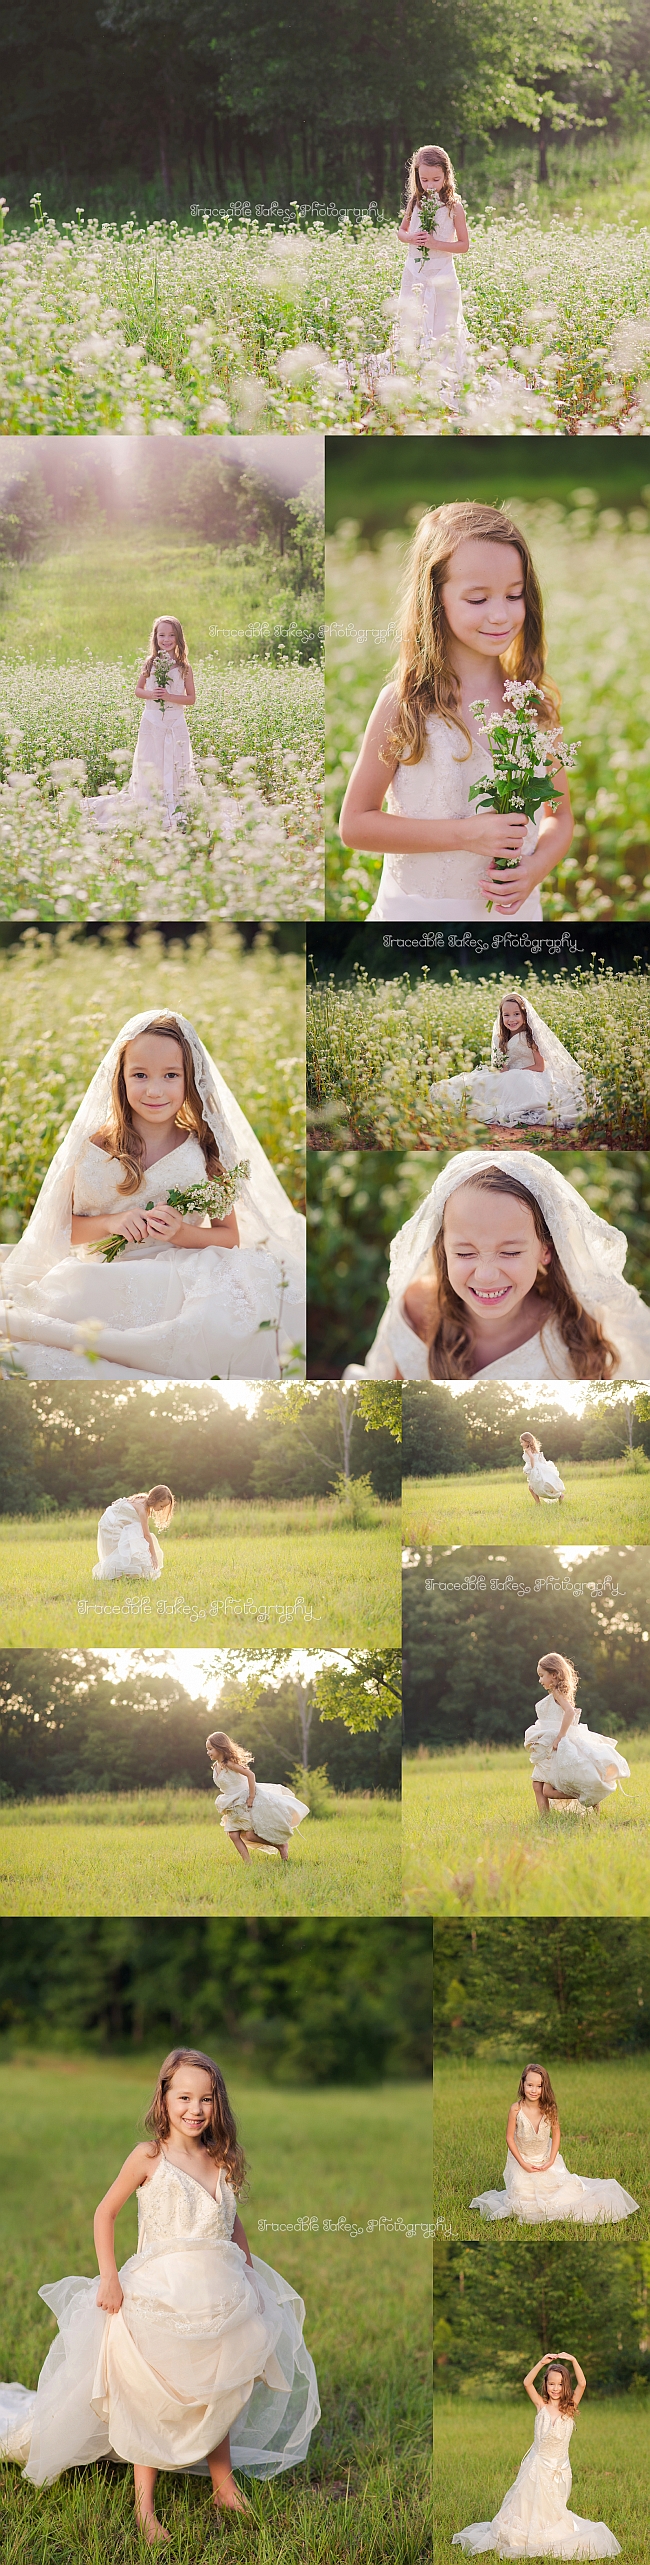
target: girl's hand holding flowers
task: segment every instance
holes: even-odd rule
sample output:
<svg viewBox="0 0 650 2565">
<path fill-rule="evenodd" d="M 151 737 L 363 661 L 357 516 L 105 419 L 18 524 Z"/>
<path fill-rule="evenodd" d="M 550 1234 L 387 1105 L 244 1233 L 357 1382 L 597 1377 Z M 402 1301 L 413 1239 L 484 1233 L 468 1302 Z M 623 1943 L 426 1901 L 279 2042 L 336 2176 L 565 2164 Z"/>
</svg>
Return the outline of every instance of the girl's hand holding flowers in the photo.
<svg viewBox="0 0 650 2565">
<path fill-rule="evenodd" d="M 146 1235 L 152 1237 L 166 1238 L 172 1241 L 179 1236 L 184 1224 L 184 1214 L 169 1201 L 162 1201 L 147 1208 L 145 1217 Z"/>
<path fill-rule="evenodd" d="M 105 1262 L 111 1263 L 127 1244 L 138 1243 L 149 1235 L 171 1240 L 179 1239 L 185 1219 L 202 1223 L 208 1213 L 211 1224 L 222 1224 L 231 1212 L 242 1184 L 250 1176 L 250 1161 L 240 1161 L 230 1170 L 222 1168 L 217 1177 L 208 1178 L 185 1189 L 170 1188 L 166 1203 L 148 1202 L 143 1209 L 120 1215 L 120 1227 L 113 1236 L 95 1241 L 95 1249 Z M 134 1221 L 140 1224 L 136 1235 L 130 1227 Z"/>
<path fill-rule="evenodd" d="M 505 680 L 503 711 L 489 714 L 484 699 L 470 705 L 479 730 L 489 743 L 494 771 L 470 787 L 469 799 L 479 811 L 523 816 L 528 825 L 542 805 L 553 806 L 561 798 L 552 779 L 559 770 L 570 771 L 575 764 L 577 747 L 566 745 L 561 727 L 538 723 L 532 699 L 544 700 L 540 689 L 533 681 Z M 507 885 L 503 885 L 506 901 L 503 913 L 522 905 L 535 878 L 525 885 L 520 848 L 514 857 L 492 851 L 492 865 L 496 872 L 512 870 L 516 863 L 519 867 L 516 893 L 508 900 Z M 494 903 L 490 897 L 487 904 L 489 911 Z"/>
</svg>

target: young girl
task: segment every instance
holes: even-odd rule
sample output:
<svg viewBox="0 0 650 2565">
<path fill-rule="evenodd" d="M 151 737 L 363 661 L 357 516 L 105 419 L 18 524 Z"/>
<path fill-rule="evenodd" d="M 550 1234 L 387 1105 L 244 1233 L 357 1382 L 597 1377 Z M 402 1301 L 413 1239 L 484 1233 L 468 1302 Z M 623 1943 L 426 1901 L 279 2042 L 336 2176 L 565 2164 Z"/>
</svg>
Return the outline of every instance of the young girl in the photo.
<svg viewBox="0 0 650 2565">
<path fill-rule="evenodd" d="M 224 1732 L 218 1731 L 208 1735 L 206 1746 L 218 1792 L 216 1803 L 222 1825 L 244 1863 L 250 1861 L 250 1846 L 263 1845 L 278 1850 L 283 1861 L 288 1860 L 288 1841 L 310 1809 L 285 1786 L 257 1784 L 252 1768 L 253 1758 Z"/>
<path fill-rule="evenodd" d="M 585 2390 L 586 2377 L 574 2354 L 544 2355 L 526 2375 L 523 2386 L 536 2408 L 534 2440 L 520 2467 L 515 2483 L 508 2491 L 493 2521 L 477 2523 L 455 2534 L 452 2541 L 472 2556 L 495 2549 L 503 2557 L 599 2558 L 621 2553 L 619 2543 L 603 2522 L 588 2521 L 567 2510 L 572 2482 L 568 2451 L 576 2412 Z M 547 2369 L 541 2395 L 533 2383 L 542 2369 Z M 569 2371 L 569 2361 L 575 2374 L 575 2386 Z"/>
<path fill-rule="evenodd" d="M 192 1026 L 180 1015 L 150 1009 L 128 1021 L 106 1055 L 48 1172 L 26 1234 L 4 1261 L 3 1277 L 9 1334 L 33 1349 L 29 1377 L 85 1376 L 85 1345 L 90 1342 L 100 1377 L 235 1378 L 277 1377 L 286 1353 L 304 1329 L 304 1224 L 291 1205 L 245 1117 Z M 220 1217 L 201 1206 L 184 1212 L 169 1200 L 171 1192 L 192 1190 L 248 1161 L 250 1176 L 236 1179 L 237 1206 Z M 105 1263 L 99 1250 L 110 1234 L 127 1242 L 113 1262 Z"/>
<path fill-rule="evenodd" d="M 532 1432 L 526 1431 L 520 1435 L 523 1457 L 523 1466 L 531 1498 L 537 1505 L 542 1501 L 562 1501 L 566 1492 L 564 1485 L 554 1464 L 546 1460 L 539 1440 Z"/>
<path fill-rule="evenodd" d="M 484 920 L 491 905 L 496 916 L 541 919 L 540 884 L 570 848 L 573 829 L 566 774 L 559 768 L 552 778 L 561 798 L 532 823 L 521 814 L 476 813 L 469 800 L 470 787 L 493 771 L 488 745 L 478 732 L 471 706 L 480 700 L 497 715 L 504 710 L 504 681 L 531 679 L 539 690 L 538 719 L 548 725 L 556 721 L 558 697 L 544 678 L 546 656 L 541 592 L 526 540 L 504 511 L 472 502 L 454 502 L 426 512 L 417 528 L 407 568 L 399 661 L 372 714 L 342 805 L 340 831 L 344 846 L 385 859 L 371 918 Z"/>
<path fill-rule="evenodd" d="M 526 1152 L 468 1150 L 451 1156 L 429 1193 L 391 1242 L 388 1302 L 364 1368 L 374 1378 L 606 1379 L 650 1377 L 650 1314 L 635 1289 L 621 1278 L 628 1245 L 624 1234 L 594 1213 L 573 1185 L 551 1163 Z M 364 1378 L 363 1368 L 350 1364 L 344 1377 Z"/>
<path fill-rule="evenodd" d="M 154 621 L 147 657 L 136 686 L 136 697 L 144 703 L 128 792 L 144 802 L 163 799 L 169 823 L 173 821 L 179 806 L 197 784 L 185 709 L 195 703 L 195 686 L 182 625 L 176 618 L 162 617 Z"/>
<path fill-rule="evenodd" d="M 426 356 L 433 342 L 452 331 L 458 346 L 466 336 L 463 320 L 461 296 L 454 263 L 455 256 L 468 253 L 469 241 L 465 212 L 457 192 L 454 172 L 448 153 L 435 146 L 421 148 L 412 156 L 407 183 L 407 201 L 397 237 L 408 245 L 397 310 L 397 338 L 407 358 L 417 352 Z M 423 228 L 422 207 L 426 199 L 435 204 L 434 229 Z"/>
<path fill-rule="evenodd" d="M 558 1652 L 551 1652 L 540 1659 L 536 1672 L 544 1687 L 544 1696 L 536 1706 L 536 1724 L 525 1731 L 524 1748 L 531 1755 L 533 1788 L 539 1812 L 548 1818 L 550 1802 L 569 1800 L 598 1809 L 605 1798 L 615 1792 L 619 1777 L 629 1777 L 630 1767 L 613 1740 L 578 1724 L 582 1715 L 576 1705 L 577 1671 L 570 1660 Z"/>
<path fill-rule="evenodd" d="M 533 2063 L 524 2070 L 519 2083 L 517 2098 L 508 2114 L 506 2140 L 508 2150 L 504 2175 L 505 2191 L 489 2191 L 474 2198 L 470 2205 L 490 2221 L 514 2215 L 522 2223 L 536 2224 L 558 2219 L 588 2224 L 610 2222 L 630 2216 L 639 2206 L 615 2179 L 589 2179 L 570 2175 L 560 2153 L 560 2127 L 557 2105 L 548 2073 Z"/>
<path fill-rule="evenodd" d="M 232 2467 L 266 2478 L 304 2460 L 319 2410 L 316 2374 L 302 2337 L 304 2303 L 279 2273 L 251 2253 L 236 2207 L 246 2170 L 223 2077 L 210 2056 L 178 2046 L 164 2059 L 145 2124 L 149 2140 L 135 2146 L 97 2209 L 94 2229 L 100 2281 L 71 2277 L 39 2290 L 61 2327 L 45 2361 L 35 2393 L 16 2386 L 0 2389 L 0 2446 L 3 2456 L 23 2461 L 25 2474 L 36 2486 L 51 2484 L 64 2470 L 109 2456 L 134 2464 L 136 2517 L 149 2544 L 169 2538 L 153 2507 L 158 2470 L 210 2474 L 215 2511 L 249 2509 L 233 2480 Z M 138 2247 L 118 2271 L 114 2246 L 114 2219 L 135 2193 L 138 2207 Z"/>
<path fill-rule="evenodd" d="M 170 1489 L 161 1483 L 146 1493 L 136 1493 L 128 1499 L 116 1499 L 104 1512 L 99 1522 L 97 1536 L 98 1561 L 93 1568 L 93 1577 L 100 1581 L 113 1581 L 123 1576 L 132 1577 L 159 1578 L 164 1562 L 162 1549 L 151 1529 L 151 1516 L 162 1529 L 170 1522 L 174 1508 L 174 1498 Z"/>
<path fill-rule="evenodd" d="M 493 1027 L 490 1069 L 478 1067 L 431 1086 L 429 1095 L 445 1109 L 462 1107 L 466 1100 L 471 1118 L 506 1127 L 533 1124 L 572 1125 L 586 1111 L 587 1101 L 581 1072 L 569 1053 L 539 1017 L 530 1000 L 513 993 L 503 998 Z"/>
</svg>

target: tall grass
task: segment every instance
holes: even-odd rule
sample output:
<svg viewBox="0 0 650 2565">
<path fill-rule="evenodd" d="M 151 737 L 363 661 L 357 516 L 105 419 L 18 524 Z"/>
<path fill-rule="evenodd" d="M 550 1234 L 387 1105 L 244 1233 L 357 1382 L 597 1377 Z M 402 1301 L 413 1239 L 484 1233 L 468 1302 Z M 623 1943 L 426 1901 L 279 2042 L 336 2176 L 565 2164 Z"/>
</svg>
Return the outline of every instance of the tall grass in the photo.
<svg viewBox="0 0 650 2565">
<path fill-rule="evenodd" d="M 650 1472 L 634 1474 L 618 1459 L 591 1462 L 561 1461 L 560 1471 L 566 1490 L 562 1505 L 532 1504 L 522 1471 L 477 1469 L 465 1474 L 406 1479 L 403 1486 L 403 1531 L 405 1546 L 418 1549 L 430 1542 L 508 1546 L 513 1542 L 538 1547 L 554 1542 L 643 1543 L 650 1541 Z"/>
<path fill-rule="evenodd" d="M 586 2178 L 614 2178 L 640 2203 L 637 2212 L 626 2222 L 589 2227 L 552 2219 L 544 2227 L 544 2238 L 560 2242 L 569 2236 L 599 2251 L 603 2239 L 644 2241 L 650 2237 L 650 2133 L 648 2123 L 648 2063 L 646 2057 L 610 2057 L 575 2065 L 563 2059 L 545 2061 L 559 2104 L 562 2154 L 571 2173 Z M 469 2204 L 481 2191 L 503 2188 L 506 2118 L 517 2089 L 519 2067 L 487 2057 L 468 2058 L 440 2056 L 436 2066 L 434 2211 L 440 2236 L 477 2239 L 479 2235 L 516 2240 L 522 2229 L 513 2217 L 490 2227 Z M 530 1989 L 531 2010 L 534 2004 L 534 1988 Z"/>
<path fill-rule="evenodd" d="M 631 1766 L 631 1776 L 598 1815 L 558 1811 L 546 1820 L 537 1815 L 529 1774 L 521 1750 L 468 1748 L 452 1754 L 406 1757 L 403 1772 L 404 1882 L 406 1911 L 437 1914 L 562 1915 L 650 1915 L 650 1737 L 624 1736 L 619 1724 L 619 1743 Z"/>
<path fill-rule="evenodd" d="M 95 1513 L 16 1521 L 6 1516 L 0 1522 L 0 1568 L 5 1644 L 96 1647 L 130 1645 L 162 1647 L 167 1643 L 202 1645 L 254 1643 L 269 1630 L 276 1640 L 319 1647 L 396 1645 L 401 1635 L 399 1506 L 376 1504 L 366 1529 L 354 1529 L 336 1501 L 300 1499 L 282 1503 L 183 1503 L 163 1539 L 164 1569 L 156 1583 L 128 1578 L 100 1585 L 91 1575 L 97 1554 Z"/>
<path fill-rule="evenodd" d="M 453 2533 L 464 2525 L 494 2517 L 533 2439 L 533 2411 L 523 2393 L 514 2402 L 480 2401 L 476 2394 L 449 2401 L 441 2394 L 436 2400 L 435 2551 L 436 2565 L 447 2559 Z M 650 2477 L 648 2417 L 640 2398 L 586 2399 L 580 2411 L 579 2425 L 572 2437 L 570 2456 L 573 2478 L 570 2506 L 581 2518 L 604 2520 L 619 2541 L 626 2565 L 644 2565 Z"/>
<path fill-rule="evenodd" d="M 148 1793 L 90 1797 L 89 1804 L 44 1801 L 0 1809 L 0 1864 L 5 1915 L 81 1916 L 108 1915 L 326 1915 L 399 1913 L 401 1890 L 401 1808 L 397 1801 L 351 1794 L 337 1799 L 335 1816 L 304 1818 L 284 1864 L 278 1854 L 253 1851 L 249 1865 L 242 1864 L 203 1794 L 154 1794 L 150 1807 Z"/>
</svg>

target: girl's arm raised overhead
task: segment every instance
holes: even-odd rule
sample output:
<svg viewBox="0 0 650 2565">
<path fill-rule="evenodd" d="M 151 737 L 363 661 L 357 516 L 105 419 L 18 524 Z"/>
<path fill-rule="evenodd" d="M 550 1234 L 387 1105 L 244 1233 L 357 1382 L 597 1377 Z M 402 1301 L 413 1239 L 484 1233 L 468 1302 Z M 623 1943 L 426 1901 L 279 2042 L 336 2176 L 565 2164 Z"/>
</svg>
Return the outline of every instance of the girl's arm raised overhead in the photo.
<svg viewBox="0 0 650 2565">
<path fill-rule="evenodd" d="M 100 2276 L 96 2304 L 110 2314 L 117 2313 L 122 2303 L 123 2294 L 118 2275 L 114 2243 L 115 2220 L 120 2210 L 152 2171 L 152 2162 L 157 2156 L 157 2150 L 148 2142 L 141 2142 L 127 2157 L 115 2181 L 97 2207 L 94 2220 L 94 2237 Z"/>
<path fill-rule="evenodd" d="M 467 814 L 457 818 L 409 817 L 383 813 L 382 802 L 398 766 L 392 751 L 383 755 L 399 707 L 394 687 L 390 684 L 382 691 L 367 726 L 363 744 L 348 784 L 340 814 L 339 831 L 344 845 L 362 853 L 403 855 L 444 854 L 456 851 L 474 853 L 492 862 L 497 855 L 511 858 L 519 853 L 527 823 L 522 813 L 504 817 L 493 812 L 479 816 Z M 497 874 L 496 881 L 500 887 L 505 877 Z"/>
<path fill-rule="evenodd" d="M 559 2355 L 544 2355 L 531 2369 L 525 2377 L 523 2382 L 525 2390 L 537 2408 L 546 2404 L 546 2399 L 542 2398 L 535 2387 L 534 2382 L 540 2370 L 547 2366 L 551 2359 Z"/>
</svg>

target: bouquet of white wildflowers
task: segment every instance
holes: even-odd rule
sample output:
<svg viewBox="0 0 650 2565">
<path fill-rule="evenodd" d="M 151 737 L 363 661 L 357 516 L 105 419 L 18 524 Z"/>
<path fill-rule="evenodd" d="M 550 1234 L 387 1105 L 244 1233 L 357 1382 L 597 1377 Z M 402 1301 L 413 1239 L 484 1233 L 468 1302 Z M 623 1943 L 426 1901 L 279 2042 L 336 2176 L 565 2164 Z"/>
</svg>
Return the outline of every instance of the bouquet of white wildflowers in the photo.
<svg viewBox="0 0 650 2565">
<path fill-rule="evenodd" d="M 174 659 L 161 650 L 156 657 L 153 663 L 152 673 L 157 687 L 161 689 L 168 689 L 175 664 Z M 158 707 L 162 717 L 164 717 L 165 707 L 164 703 L 160 703 Z"/>
<path fill-rule="evenodd" d="M 168 1191 L 164 1199 L 184 1216 L 195 1216 L 201 1221 L 207 1213 L 212 1221 L 223 1221 L 232 1209 L 242 1184 L 250 1176 L 250 1161 L 241 1161 L 230 1170 L 222 1169 L 218 1177 L 207 1178 L 184 1189 L 173 1188 Z M 131 1243 L 121 1234 L 115 1233 L 110 1237 L 94 1242 L 94 1251 L 101 1255 L 103 1261 L 111 1263 Z M 153 1198 L 143 1207 L 147 1210 L 155 1207 Z"/>
<path fill-rule="evenodd" d="M 507 680 L 504 685 L 505 707 L 501 713 L 488 713 L 486 701 L 473 702 L 470 708 L 481 734 L 488 739 L 494 773 L 483 777 L 470 787 L 469 798 L 478 811 L 494 811 L 505 815 L 521 811 L 531 821 L 542 804 L 555 804 L 561 797 L 552 780 L 557 770 L 571 771 L 576 763 L 577 745 L 567 746 L 561 726 L 540 726 L 532 698 L 543 701 L 541 690 L 533 681 Z M 517 867 L 517 858 L 497 857 L 496 870 L 506 872 Z M 487 903 L 488 912 L 494 907 L 491 898 Z"/>
<path fill-rule="evenodd" d="M 437 228 L 437 219 L 439 200 L 435 191 L 429 191 L 424 196 L 418 208 L 419 227 L 431 235 L 435 235 Z M 418 246 L 416 257 L 418 266 L 424 267 L 428 259 L 429 251 Z"/>
</svg>

